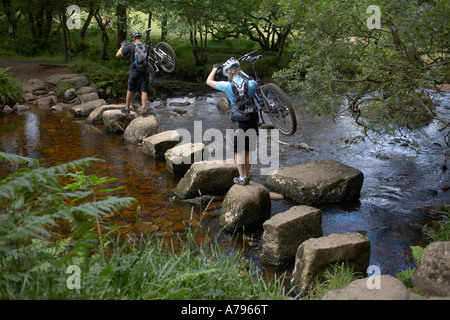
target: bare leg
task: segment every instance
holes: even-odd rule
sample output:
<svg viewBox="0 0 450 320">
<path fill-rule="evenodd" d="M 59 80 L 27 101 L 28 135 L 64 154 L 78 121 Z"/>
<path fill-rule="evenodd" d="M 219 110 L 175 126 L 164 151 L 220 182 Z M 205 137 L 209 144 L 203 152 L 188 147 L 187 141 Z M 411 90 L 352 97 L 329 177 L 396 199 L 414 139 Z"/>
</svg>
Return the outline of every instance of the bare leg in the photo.
<svg viewBox="0 0 450 320">
<path fill-rule="evenodd" d="M 242 177 L 248 177 L 250 173 L 251 166 L 250 159 L 250 153 L 249 151 L 245 151 L 245 157 L 244 174 L 246 174 Z"/>
<path fill-rule="evenodd" d="M 141 92 L 141 98 L 143 110 L 144 110 L 147 104 L 148 97 L 148 93 L 146 92 Z"/>
<path fill-rule="evenodd" d="M 239 173 L 241 177 L 245 177 L 245 161 L 243 153 L 235 153 L 235 162 L 237 166 Z"/>
<path fill-rule="evenodd" d="M 126 104 L 129 108 L 130 106 L 133 94 L 133 92 L 131 91 L 127 91 L 126 98 Z"/>
</svg>

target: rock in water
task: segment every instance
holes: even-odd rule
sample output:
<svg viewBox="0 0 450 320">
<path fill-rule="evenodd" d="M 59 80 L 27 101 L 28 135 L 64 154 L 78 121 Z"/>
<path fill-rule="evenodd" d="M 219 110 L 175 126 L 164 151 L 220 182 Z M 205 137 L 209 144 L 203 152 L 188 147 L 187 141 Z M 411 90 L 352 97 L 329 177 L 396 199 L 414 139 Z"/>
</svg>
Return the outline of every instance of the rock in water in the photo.
<svg viewBox="0 0 450 320">
<path fill-rule="evenodd" d="M 179 182 L 174 191 L 174 193 L 184 199 L 196 197 L 202 195 L 222 195 L 227 193 L 230 188 L 234 185 L 233 178 L 239 175 L 239 173 L 236 165 L 232 164 L 220 163 L 213 161 L 203 161 L 201 162 L 197 162 L 193 164 L 185 175 Z"/>
<path fill-rule="evenodd" d="M 138 117 L 138 114 L 135 112 L 130 112 L 130 114 L 124 114 L 119 110 L 108 110 L 103 113 L 103 121 L 108 131 L 119 134 L 123 133 L 132 120 Z"/>
<path fill-rule="evenodd" d="M 268 177 L 266 183 L 270 188 L 282 194 L 300 204 L 309 205 L 331 203 L 337 203 L 349 200 L 357 200 L 359 197 L 364 178 L 363 173 L 359 170 L 343 164 L 334 160 L 320 160 L 289 167 L 284 167 L 279 169 L 277 173 Z"/>
<path fill-rule="evenodd" d="M 146 117 L 139 117 L 131 121 L 129 125 L 126 128 L 124 132 L 124 137 L 125 141 L 133 144 L 137 144 L 142 143 L 143 139 L 156 134 L 160 132 L 160 124 L 157 118 L 153 115 L 150 115 Z"/>
<path fill-rule="evenodd" d="M 358 233 L 352 232 L 342 234 L 332 234 L 326 237 L 312 238 L 305 241 L 300 245 L 296 253 L 295 266 L 292 276 L 291 284 L 297 286 L 298 291 L 305 292 L 316 276 L 322 278 L 323 272 L 338 262 L 345 262 L 351 267 L 353 267 L 353 271 L 365 274 L 369 265 L 370 255 L 370 240 L 366 237 Z"/>
<path fill-rule="evenodd" d="M 86 120 L 87 123 L 92 124 L 102 124 L 103 122 L 103 114 L 105 111 L 112 110 L 119 110 L 123 107 L 125 107 L 125 104 L 121 105 L 106 105 L 98 107 L 93 111 L 90 113 Z"/>
<path fill-rule="evenodd" d="M 263 255 L 265 260 L 275 264 L 288 262 L 294 260 L 298 247 L 305 241 L 311 238 L 317 238 L 323 236 L 322 225 L 322 215 L 320 209 L 302 205 L 300 206 L 295 206 L 285 212 L 279 213 L 273 216 L 263 224 L 264 231 L 262 239 L 263 243 Z"/>
<path fill-rule="evenodd" d="M 203 160 L 207 160 L 204 155 L 204 151 L 206 147 L 203 143 L 185 143 L 187 144 L 178 145 L 171 149 L 167 150 L 164 155 L 166 162 L 166 169 L 171 173 L 180 176 L 184 176 L 194 162 L 199 162 Z"/>
<path fill-rule="evenodd" d="M 106 103 L 104 99 L 99 99 L 97 100 L 78 105 L 70 109 L 73 114 L 77 117 L 83 117 L 85 118 L 89 116 L 91 112 L 95 110 L 97 108 L 107 104 Z"/>
<path fill-rule="evenodd" d="M 259 184 L 250 181 L 250 184 L 245 186 L 238 185 L 236 184 L 231 187 L 224 199 L 222 205 L 222 212 L 220 218 L 220 222 L 227 230 L 232 231 L 246 227 L 253 227 L 261 224 L 271 216 L 271 202 L 269 193 L 265 187 Z"/>
<path fill-rule="evenodd" d="M 180 136 L 176 130 L 172 130 L 168 131 L 165 131 L 151 136 L 142 140 L 142 147 L 143 145 L 142 151 L 143 153 L 151 156 L 156 159 L 160 159 L 164 157 L 165 152 L 179 144 L 181 140 Z"/>
</svg>

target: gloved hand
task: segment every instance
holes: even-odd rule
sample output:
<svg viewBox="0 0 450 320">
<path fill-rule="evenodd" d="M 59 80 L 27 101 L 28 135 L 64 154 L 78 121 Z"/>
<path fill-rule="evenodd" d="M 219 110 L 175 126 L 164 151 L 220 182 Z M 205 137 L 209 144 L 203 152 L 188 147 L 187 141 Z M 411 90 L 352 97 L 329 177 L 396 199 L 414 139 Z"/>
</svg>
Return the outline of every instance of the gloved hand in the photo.
<svg viewBox="0 0 450 320">
<path fill-rule="evenodd" d="M 214 63 L 213 68 L 221 69 L 222 68 L 222 64 L 215 64 Z"/>
</svg>

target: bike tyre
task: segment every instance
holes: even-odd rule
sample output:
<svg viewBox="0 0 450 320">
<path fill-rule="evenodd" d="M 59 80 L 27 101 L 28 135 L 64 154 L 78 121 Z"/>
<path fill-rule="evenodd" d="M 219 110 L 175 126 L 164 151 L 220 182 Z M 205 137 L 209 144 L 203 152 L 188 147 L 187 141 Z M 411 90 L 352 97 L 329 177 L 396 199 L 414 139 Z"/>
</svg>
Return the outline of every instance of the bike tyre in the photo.
<svg viewBox="0 0 450 320">
<path fill-rule="evenodd" d="M 264 112 L 268 117 L 276 128 L 280 130 L 281 133 L 288 136 L 293 135 L 296 131 L 297 126 L 297 122 L 295 112 L 289 99 L 282 89 L 273 83 L 268 84 L 264 85 L 260 88 L 264 94 L 262 98 L 264 105 L 265 109 L 270 110 L 269 101 L 267 101 L 265 97 L 268 97 L 272 95 L 276 102 L 275 108 L 278 112 L 283 111 L 279 109 L 284 107 L 287 114 L 281 119 L 270 112 Z M 286 123 L 286 119 L 291 122 L 285 125 L 282 122 Z"/>
<path fill-rule="evenodd" d="M 149 85 L 153 85 L 152 84 L 154 81 L 156 77 L 156 73 L 154 67 L 150 64 L 148 65 L 149 79 Z"/>
<path fill-rule="evenodd" d="M 173 49 L 168 43 L 164 42 L 161 42 L 156 46 L 155 51 L 161 51 L 165 53 L 169 57 L 170 61 L 166 64 L 158 58 L 158 55 L 155 55 L 157 65 L 164 71 L 167 73 L 171 73 L 175 71 L 177 64 L 177 57 Z"/>
</svg>

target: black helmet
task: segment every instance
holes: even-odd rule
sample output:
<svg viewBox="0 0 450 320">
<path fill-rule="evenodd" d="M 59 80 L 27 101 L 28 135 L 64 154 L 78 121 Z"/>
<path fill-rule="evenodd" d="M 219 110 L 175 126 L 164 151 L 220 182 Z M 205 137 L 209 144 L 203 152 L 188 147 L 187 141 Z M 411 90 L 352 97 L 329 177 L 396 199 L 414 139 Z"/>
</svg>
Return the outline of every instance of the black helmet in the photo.
<svg viewBox="0 0 450 320">
<path fill-rule="evenodd" d="M 137 30 L 135 30 L 134 32 L 133 30 L 132 37 L 135 38 L 141 38 L 142 36 L 142 35 L 141 31 Z"/>
</svg>

